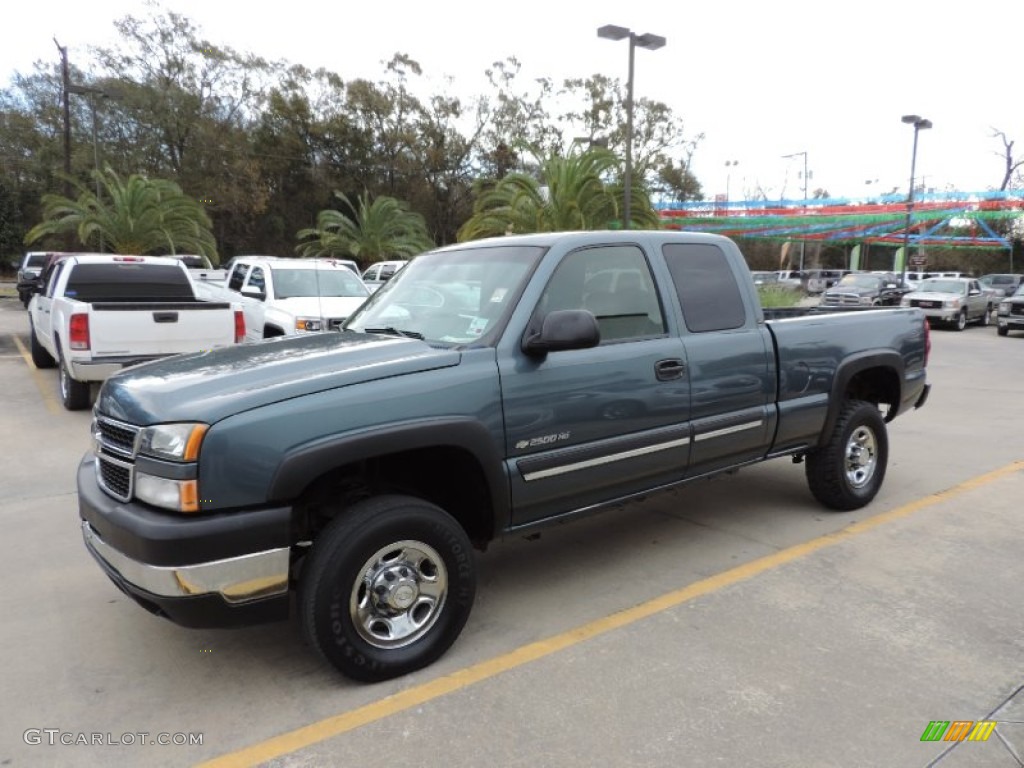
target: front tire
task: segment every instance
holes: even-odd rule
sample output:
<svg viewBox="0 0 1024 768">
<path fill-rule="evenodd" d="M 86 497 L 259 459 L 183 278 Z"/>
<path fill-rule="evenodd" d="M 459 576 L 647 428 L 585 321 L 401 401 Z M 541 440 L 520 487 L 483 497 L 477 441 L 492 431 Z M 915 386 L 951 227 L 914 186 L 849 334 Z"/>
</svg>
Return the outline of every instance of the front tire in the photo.
<svg viewBox="0 0 1024 768">
<path fill-rule="evenodd" d="M 339 514 L 320 535 L 304 568 L 299 593 L 302 627 L 307 640 L 328 663 L 353 680 L 375 682 L 397 677 L 429 665 L 449 649 L 460 633 L 470 614 L 476 590 L 475 563 L 469 539 L 460 525 L 442 509 L 423 500 L 404 495 L 385 495 L 361 501 Z"/>
<path fill-rule="evenodd" d="M 980 319 L 980 324 L 984 327 L 988 327 L 991 321 L 991 315 L 992 309 L 989 305 L 986 309 L 984 313 Z"/>
<path fill-rule="evenodd" d="M 62 402 L 66 410 L 83 410 L 89 408 L 91 395 L 89 382 L 82 382 L 72 378 L 67 365 L 62 356 L 59 362 L 59 388 Z"/>
<path fill-rule="evenodd" d="M 996 329 L 999 336 L 1008 336 L 1009 330 L 1009 326 L 1000 326 Z"/>
<path fill-rule="evenodd" d="M 966 310 L 961 310 L 957 317 L 955 321 L 955 329 L 958 331 L 962 331 L 966 328 L 967 324 L 967 314 Z"/>
<path fill-rule="evenodd" d="M 825 506 L 838 511 L 857 510 L 871 502 L 880 489 L 886 472 L 888 453 L 888 442 L 886 425 L 876 405 L 863 401 L 850 400 L 843 405 L 828 442 L 820 448 L 806 457 L 806 475 L 809 487 L 815 498 Z"/>
</svg>

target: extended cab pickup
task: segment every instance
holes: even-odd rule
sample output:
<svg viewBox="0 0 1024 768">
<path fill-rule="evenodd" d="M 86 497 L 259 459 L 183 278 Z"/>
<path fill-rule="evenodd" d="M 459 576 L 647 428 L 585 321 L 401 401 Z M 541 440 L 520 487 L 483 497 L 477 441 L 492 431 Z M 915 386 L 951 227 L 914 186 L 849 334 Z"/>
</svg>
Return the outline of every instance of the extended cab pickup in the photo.
<svg viewBox="0 0 1024 768">
<path fill-rule="evenodd" d="M 225 286 L 210 282 L 196 284 L 199 295 L 210 299 L 239 301 L 244 309 L 248 341 L 313 331 L 337 330 L 344 322 L 369 296 L 369 291 L 352 269 L 334 260 L 322 259 L 308 259 L 254 256 L 234 258 Z"/>
<path fill-rule="evenodd" d="M 157 363 L 109 378 L 97 400 L 94 446 L 78 468 L 79 511 L 85 544 L 112 580 L 147 609 L 187 626 L 229 626 L 287 617 L 293 588 L 304 632 L 323 658 L 354 679 L 379 680 L 410 672 L 438 658 L 459 635 L 474 601 L 476 570 L 471 550 L 499 537 L 520 534 L 685 482 L 775 457 L 803 458 L 810 491 L 827 508 L 851 511 L 871 502 L 883 483 L 889 452 L 886 423 L 927 399 L 928 326 L 920 310 L 897 308 L 766 321 L 741 252 L 722 236 L 676 232 L 618 231 L 511 236 L 462 244 L 419 255 L 353 315 L 340 333 L 310 334 Z"/>
<path fill-rule="evenodd" d="M 197 300 L 185 264 L 174 258 L 102 255 L 72 256 L 56 261 L 47 274 L 45 284 L 29 303 L 32 360 L 39 369 L 59 366 L 60 396 L 65 407 L 71 411 L 89 407 L 91 382 L 99 382 L 125 367 L 171 355 L 229 346 L 244 339 L 244 319 L 240 307 L 225 302 L 215 303 Z"/>
</svg>

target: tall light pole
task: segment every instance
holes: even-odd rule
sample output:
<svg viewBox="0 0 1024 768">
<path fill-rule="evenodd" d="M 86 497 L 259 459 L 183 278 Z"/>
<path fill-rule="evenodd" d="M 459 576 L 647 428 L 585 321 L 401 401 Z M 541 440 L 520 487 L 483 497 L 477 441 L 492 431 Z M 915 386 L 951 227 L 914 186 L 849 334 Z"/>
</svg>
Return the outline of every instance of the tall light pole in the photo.
<svg viewBox="0 0 1024 768">
<path fill-rule="evenodd" d="M 932 122 L 917 115 L 902 115 L 901 122 L 914 126 L 914 133 L 909 191 L 907 202 L 907 208 L 903 254 L 900 276 L 900 286 L 905 283 L 907 267 L 909 256 L 909 243 L 914 197 L 914 181 L 916 166 L 916 157 L 918 141 L 918 135 L 920 131 L 932 128 Z"/>
<path fill-rule="evenodd" d="M 725 164 L 727 171 L 726 197 L 726 201 L 727 207 L 730 200 L 730 179 L 731 173 L 730 168 L 738 166 L 739 162 L 736 160 L 731 161 L 726 161 Z"/>
<path fill-rule="evenodd" d="M 88 96 L 92 120 L 92 139 L 94 154 L 95 184 L 97 201 L 99 201 L 100 195 L 99 161 L 98 152 L 96 97 L 108 98 L 108 94 L 100 88 L 68 83 L 67 92 L 71 94 Z M 104 247 L 102 231 L 100 237 L 99 249 L 101 253 Z"/>
<path fill-rule="evenodd" d="M 804 167 L 803 174 L 803 197 L 804 209 L 803 213 L 806 213 L 807 195 L 808 189 L 807 185 L 808 181 L 808 155 L 807 151 L 802 151 L 782 156 L 785 159 L 790 159 L 802 155 Z M 805 242 L 802 237 L 800 245 L 800 257 L 799 270 L 803 273 L 805 254 Z"/>
<path fill-rule="evenodd" d="M 626 141 L 624 183 L 624 205 L 623 228 L 629 230 L 631 223 L 632 159 L 634 62 L 634 51 L 637 46 L 650 50 L 655 50 L 666 45 L 666 38 L 649 33 L 638 35 L 627 28 L 614 25 L 605 25 L 597 29 L 598 37 L 616 41 L 628 38 L 629 42 L 627 92 L 626 107 Z"/>
</svg>

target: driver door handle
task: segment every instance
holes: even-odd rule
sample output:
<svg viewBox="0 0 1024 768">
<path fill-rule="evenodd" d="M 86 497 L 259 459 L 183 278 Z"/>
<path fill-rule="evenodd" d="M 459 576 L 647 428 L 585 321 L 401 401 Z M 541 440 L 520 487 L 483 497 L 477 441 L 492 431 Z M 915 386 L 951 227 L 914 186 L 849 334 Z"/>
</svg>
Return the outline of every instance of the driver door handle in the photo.
<svg viewBox="0 0 1024 768">
<path fill-rule="evenodd" d="M 657 361 L 655 367 L 656 378 L 661 381 L 666 381 L 679 379 L 683 377 L 686 369 L 686 364 L 682 359 L 674 358 Z"/>
</svg>

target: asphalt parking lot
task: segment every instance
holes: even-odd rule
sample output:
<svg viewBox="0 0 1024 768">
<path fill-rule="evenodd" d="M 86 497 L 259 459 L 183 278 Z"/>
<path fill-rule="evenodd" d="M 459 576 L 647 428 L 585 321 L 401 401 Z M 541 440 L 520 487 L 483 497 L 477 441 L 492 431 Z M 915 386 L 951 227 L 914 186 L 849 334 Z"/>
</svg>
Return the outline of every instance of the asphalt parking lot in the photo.
<svg viewBox="0 0 1024 768">
<path fill-rule="evenodd" d="M 993 327 L 933 332 L 929 403 L 890 425 L 890 468 L 881 494 L 868 509 L 842 515 L 822 510 L 806 490 L 802 467 L 783 459 L 689 486 L 545 533 L 541 539 L 502 541 L 480 556 L 478 603 L 457 645 L 434 666 L 386 684 L 358 685 L 336 676 L 304 646 L 295 622 L 233 631 L 189 631 L 148 615 L 115 589 L 86 553 L 78 525 L 73 472 L 88 443 L 89 413 L 65 413 L 57 401 L 55 371 L 36 371 L 27 360 L 27 318 L 17 300 L 0 298 L 0 389 L 3 393 L 2 452 L 0 636 L 5 653 L 0 714 L 0 766 L 210 765 L 509 766 L 1024 766 L 1024 643 L 1021 503 L 1024 493 L 1024 441 L 1016 425 L 1024 418 L 1024 334 L 1000 338 Z M 931 722 L 996 722 L 988 740 L 921 741 Z"/>
</svg>

